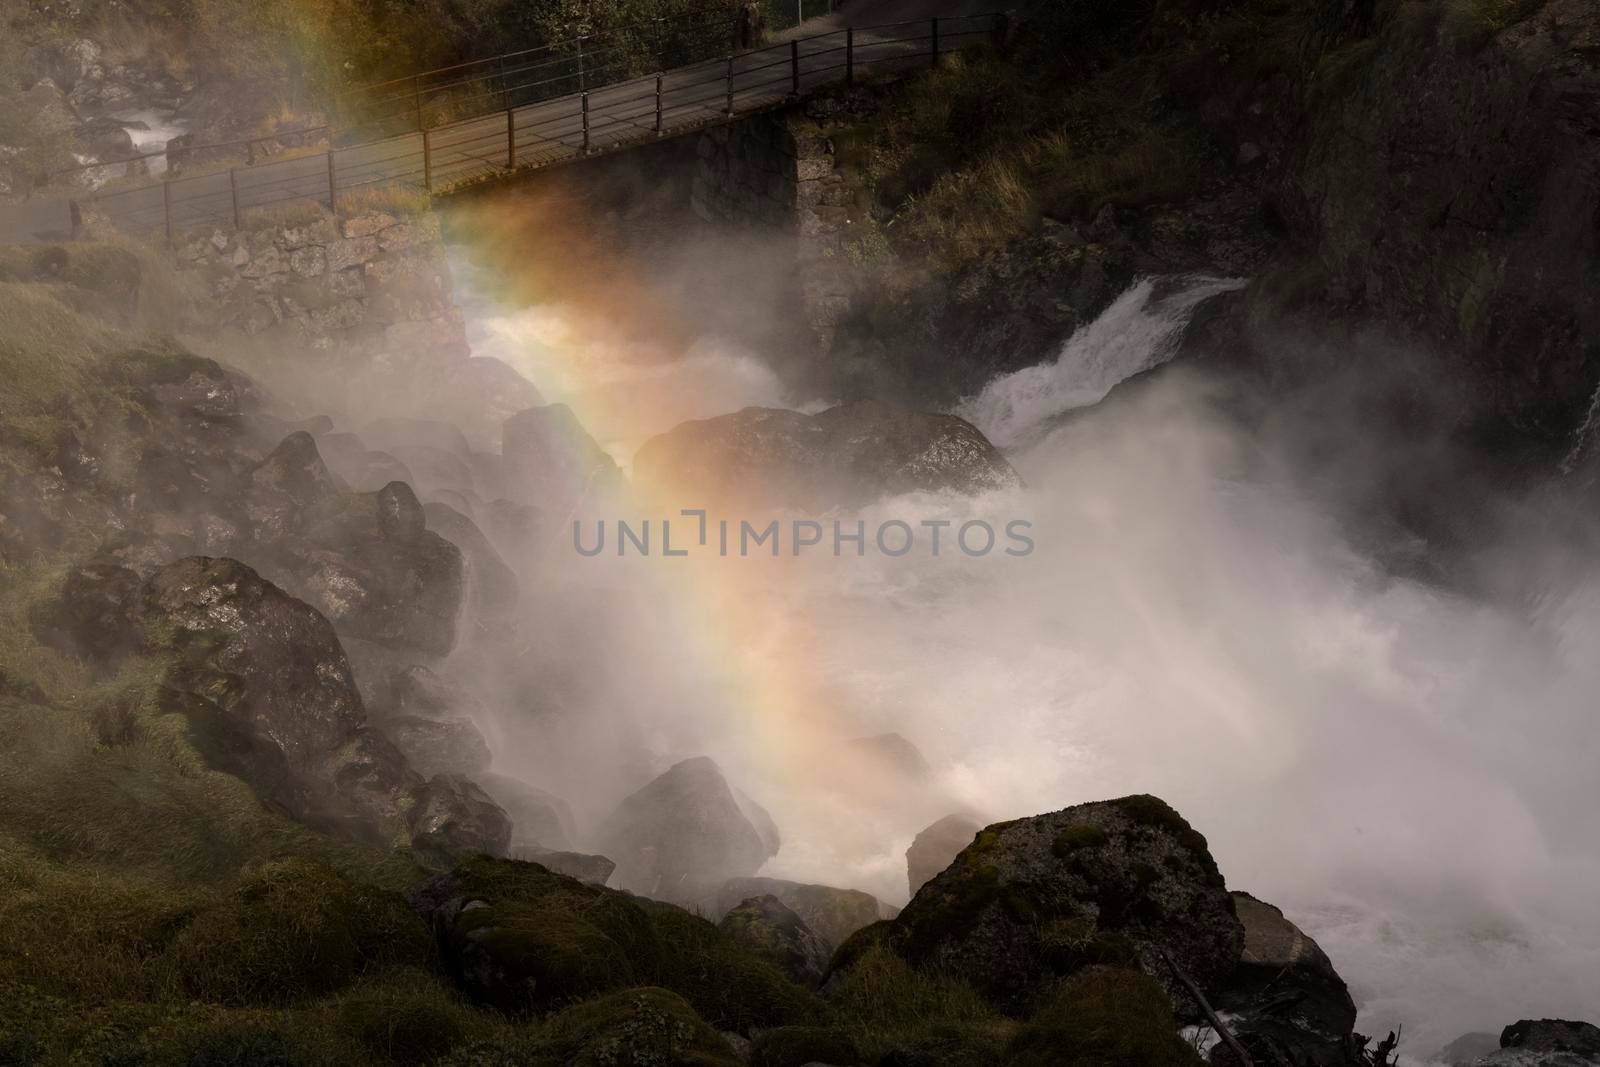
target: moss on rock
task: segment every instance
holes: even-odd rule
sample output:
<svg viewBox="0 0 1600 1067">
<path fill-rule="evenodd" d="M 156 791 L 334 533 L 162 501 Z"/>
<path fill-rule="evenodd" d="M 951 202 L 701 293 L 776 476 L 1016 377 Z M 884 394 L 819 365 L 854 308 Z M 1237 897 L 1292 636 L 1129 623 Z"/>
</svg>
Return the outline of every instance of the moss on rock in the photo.
<svg viewBox="0 0 1600 1067">
<path fill-rule="evenodd" d="M 533 1060 L 522 1062 L 545 1067 L 738 1067 L 730 1047 L 683 998 L 665 988 L 645 987 L 617 991 L 567 1009 L 549 1019 Z"/>
<path fill-rule="evenodd" d="M 1090 969 L 1068 979 L 1055 998 L 1020 1031 L 1009 1045 L 1004 1063 L 1008 1067 L 1197 1067 L 1202 1061 L 1178 1035 L 1168 996 L 1160 984 L 1135 970 Z"/>
</svg>

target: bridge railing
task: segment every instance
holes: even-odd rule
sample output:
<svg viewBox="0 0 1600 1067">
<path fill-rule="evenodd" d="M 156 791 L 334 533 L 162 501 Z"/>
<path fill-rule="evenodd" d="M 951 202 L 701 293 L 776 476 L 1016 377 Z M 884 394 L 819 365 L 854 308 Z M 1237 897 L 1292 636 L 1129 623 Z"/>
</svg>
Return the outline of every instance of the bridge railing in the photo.
<svg viewBox="0 0 1600 1067">
<path fill-rule="evenodd" d="M 817 88 L 874 72 L 937 64 L 941 55 L 990 38 L 1004 25 L 1004 15 L 984 14 L 831 31 L 542 100 L 355 144 L 253 166 L 176 176 L 149 185 L 98 192 L 82 201 L 82 207 L 127 232 L 164 234 L 169 241 L 180 231 L 203 227 L 239 228 L 257 212 L 318 204 L 337 211 L 342 199 L 368 190 L 399 187 L 433 192 L 481 178 L 558 163 L 690 131 L 783 104 Z M 75 203 L 69 225 L 75 225 L 80 214 Z"/>
</svg>

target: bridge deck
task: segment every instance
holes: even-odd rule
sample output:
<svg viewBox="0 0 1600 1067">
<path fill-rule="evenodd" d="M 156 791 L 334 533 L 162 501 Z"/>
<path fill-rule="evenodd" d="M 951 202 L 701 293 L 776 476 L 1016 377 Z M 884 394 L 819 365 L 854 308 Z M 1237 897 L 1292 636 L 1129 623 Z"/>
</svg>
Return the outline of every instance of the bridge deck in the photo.
<svg viewBox="0 0 1600 1067">
<path fill-rule="evenodd" d="M 840 29 L 793 39 L 737 55 L 719 58 L 434 127 L 317 153 L 80 196 L 79 203 L 126 232 L 172 234 L 200 227 L 233 227 L 249 211 L 308 201 L 331 204 L 341 195 L 382 187 L 407 186 L 436 191 L 492 175 L 558 165 L 598 153 L 683 134 L 773 107 L 864 72 L 932 63 L 938 55 L 986 39 L 1000 23 L 997 15 L 968 15 L 876 26 Z M 72 230 L 69 200 L 38 200 L 0 207 L 0 241 L 67 238 Z"/>
</svg>

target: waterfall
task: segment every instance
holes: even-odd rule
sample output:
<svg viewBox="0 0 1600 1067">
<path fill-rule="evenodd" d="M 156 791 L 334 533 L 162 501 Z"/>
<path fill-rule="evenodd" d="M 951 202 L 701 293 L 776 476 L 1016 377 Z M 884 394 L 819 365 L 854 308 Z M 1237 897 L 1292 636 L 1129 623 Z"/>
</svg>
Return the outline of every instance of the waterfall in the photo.
<svg viewBox="0 0 1600 1067">
<path fill-rule="evenodd" d="M 1195 275 L 1169 278 L 1141 277 L 1093 322 L 1070 335 L 1054 362 L 1038 364 L 994 379 L 978 395 L 963 402 L 956 412 L 979 428 L 997 447 L 1008 448 L 1027 442 L 1061 413 L 1099 403 L 1118 383 L 1164 363 L 1172 357 L 1194 310 L 1207 299 L 1243 287 L 1244 280 Z"/>
</svg>

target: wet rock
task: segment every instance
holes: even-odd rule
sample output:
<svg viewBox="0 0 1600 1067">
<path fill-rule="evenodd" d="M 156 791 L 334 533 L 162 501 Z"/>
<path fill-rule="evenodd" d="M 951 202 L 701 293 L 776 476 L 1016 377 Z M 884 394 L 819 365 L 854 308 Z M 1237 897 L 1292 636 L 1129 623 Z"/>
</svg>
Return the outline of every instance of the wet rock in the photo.
<svg viewBox="0 0 1600 1067">
<path fill-rule="evenodd" d="M 1600 1063 L 1600 1028 L 1586 1022 L 1544 1019 L 1540 1020 L 1523 1020 L 1506 1027 L 1500 1035 L 1499 1049 L 1472 1062 L 1474 1067 L 1592 1067 Z"/>
<path fill-rule="evenodd" d="M 411 792 L 415 807 L 411 814 L 412 842 L 414 848 L 442 855 L 476 852 L 503 856 L 511 841 L 511 823 L 506 813 L 473 782 L 459 775 L 439 773 Z"/>
<path fill-rule="evenodd" d="M 519 579 L 477 525 L 462 512 L 444 503 L 435 502 L 423 505 L 428 527 L 461 550 L 464 562 L 469 618 L 478 626 L 497 631 L 514 615 L 519 598 Z"/>
<path fill-rule="evenodd" d="M 750 877 L 729 879 L 708 902 L 708 912 L 720 918 L 746 899 L 770 895 L 794 912 L 814 931 L 832 946 L 837 947 L 859 930 L 884 918 L 884 905 L 870 894 L 860 891 L 772 878 Z"/>
<path fill-rule="evenodd" d="M 338 495 L 342 487 L 323 462 L 317 443 L 310 433 L 299 431 L 290 434 L 251 472 L 245 492 L 245 513 L 257 541 L 278 541 L 295 533 L 306 510 Z"/>
<path fill-rule="evenodd" d="M 912 783 L 924 783 L 932 778 L 932 769 L 919 749 L 901 734 L 892 732 L 874 736 L 856 739 L 849 744 L 852 755 L 868 764 L 879 773 L 894 776 Z"/>
<path fill-rule="evenodd" d="M 309 822 L 341 828 L 357 836 L 385 842 L 408 837 L 405 795 L 421 781 L 394 746 L 371 731 L 343 649 L 327 620 L 235 560 L 189 557 L 161 569 L 148 583 L 145 606 L 156 623 L 171 630 L 175 657 L 163 684 L 174 706 L 186 712 L 199 747 L 215 765 L 248 781 L 261 796 Z"/>
<path fill-rule="evenodd" d="M 295 590 L 330 619 L 340 632 L 385 646 L 443 656 L 455 647 L 457 622 L 464 593 L 464 562 L 460 549 L 427 529 L 423 508 L 409 487 L 396 481 L 375 494 L 346 495 L 311 512 L 300 531 L 303 543 L 286 547 Z"/>
<path fill-rule="evenodd" d="M 926 883 L 887 930 L 889 945 L 913 963 L 941 968 L 966 981 L 1002 1010 L 1025 1013 L 1051 981 L 1096 964 L 1137 965 L 1167 988 L 1180 1012 L 1190 1014 L 1189 998 L 1163 961 L 1163 950 L 1210 996 L 1221 992 L 1244 948 L 1245 932 L 1203 836 L 1160 799 L 1141 794 L 988 826 L 945 870 Z"/>
<path fill-rule="evenodd" d="M 537 845 L 512 846 L 508 854 L 515 859 L 539 864 L 554 872 L 589 884 L 605 886 L 617 866 L 607 857 L 582 853 L 547 849 Z"/>
<path fill-rule="evenodd" d="M 1430 1059 L 1452 1067 L 1467 1067 L 1499 1049 L 1499 1039 L 1497 1035 L 1485 1032 L 1474 1032 L 1465 1034 L 1449 1043 Z"/>
<path fill-rule="evenodd" d="M 513 825 L 513 848 L 524 851 L 540 848 L 559 851 L 570 847 L 576 836 L 572 812 L 567 803 L 559 797 L 510 775 L 485 771 L 476 776 L 476 780 L 510 815 Z"/>
<path fill-rule="evenodd" d="M 734 942 L 753 954 L 772 963 L 791 978 L 803 985 L 813 988 L 821 984 L 833 946 L 808 927 L 803 919 L 774 896 L 764 895 L 744 900 L 725 915 L 718 925 Z"/>
<path fill-rule="evenodd" d="M 463 717 L 436 719 L 417 716 L 383 716 L 374 716 L 372 725 L 394 744 L 421 775 L 428 776 L 444 773 L 473 777 L 487 769 L 493 759 L 490 748 L 483 734 L 471 720 Z"/>
<path fill-rule="evenodd" d="M 143 581 L 136 571 L 110 563 L 90 563 L 71 568 L 57 597 L 33 611 L 33 627 L 41 641 L 58 651 L 113 668 L 143 644 Z"/>
<path fill-rule="evenodd" d="M 618 862 L 615 880 L 619 887 L 660 899 L 694 905 L 729 878 L 752 875 L 768 857 L 765 841 L 744 814 L 718 766 L 707 757 L 696 757 L 680 762 L 622 802 L 596 833 L 599 850 Z"/>
<path fill-rule="evenodd" d="M 902 411 L 872 401 L 859 401 L 813 415 L 780 409 L 748 408 L 736 414 L 689 422 L 646 442 L 635 456 L 635 478 L 641 486 L 665 498 L 691 500 L 697 505 L 788 507 L 818 510 L 864 503 L 888 495 L 920 491 L 976 492 L 1019 485 L 1017 475 L 997 450 L 972 426 L 956 416 Z"/>
<path fill-rule="evenodd" d="M 913 895 L 926 883 L 946 868 L 973 840 L 976 834 L 983 828 L 981 823 L 969 816 L 961 814 L 952 814 L 934 823 L 917 835 L 906 854 L 909 889 Z"/>
<path fill-rule="evenodd" d="M 442 677 L 428 667 L 412 664 L 391 672 L 374 699 L 391 714 L 418 716 L 437 719 L 473 713 L 478 707 L 476 699 L 466 690 Z"/>
<path fill-rule="evenodd" d="M 734 795 L 739 809 L 759 834 L 769 857 L 774 856 L 780 851 L 782 842 L 781 833 L 775 821 L 767 810 L 741 790 L 733 789 Z"/>
<path fill-rule="evenodd" d="M 567 405 L 556 404 L 525 410 L 504 421 L 502 449 L 508 487 L 519 499 L 544 509 L 565 512 L 575 503 L 615 488 L 621 476 L 616 464 L 585 430 Z"/>
<path fill-rule="evenodd" d="M 357 452 L 329 451 L 329 463 L 334 472 L 355 492 L 373 492 L 392 482 L 398 481 L 409 484 L 414 480 L 412 473 L 406 465 L 389 453 L 370 450 L 364 450 Z"/>
<path fill-rule="evenodd" d="M 1213 1007 L 1228 1014 L 1236 1035 L 1259 1064 L 1298 1067 L 1339 1067 L 1348 1062 L 1348 1049 L 1357 1011 L 1345 984 L 1319 946 L 1274 907 L 1240 891 L 1231 894 L 1245 933 L 1244 950 L 1237 968 L 1216 997 Z"/>
</svg>

